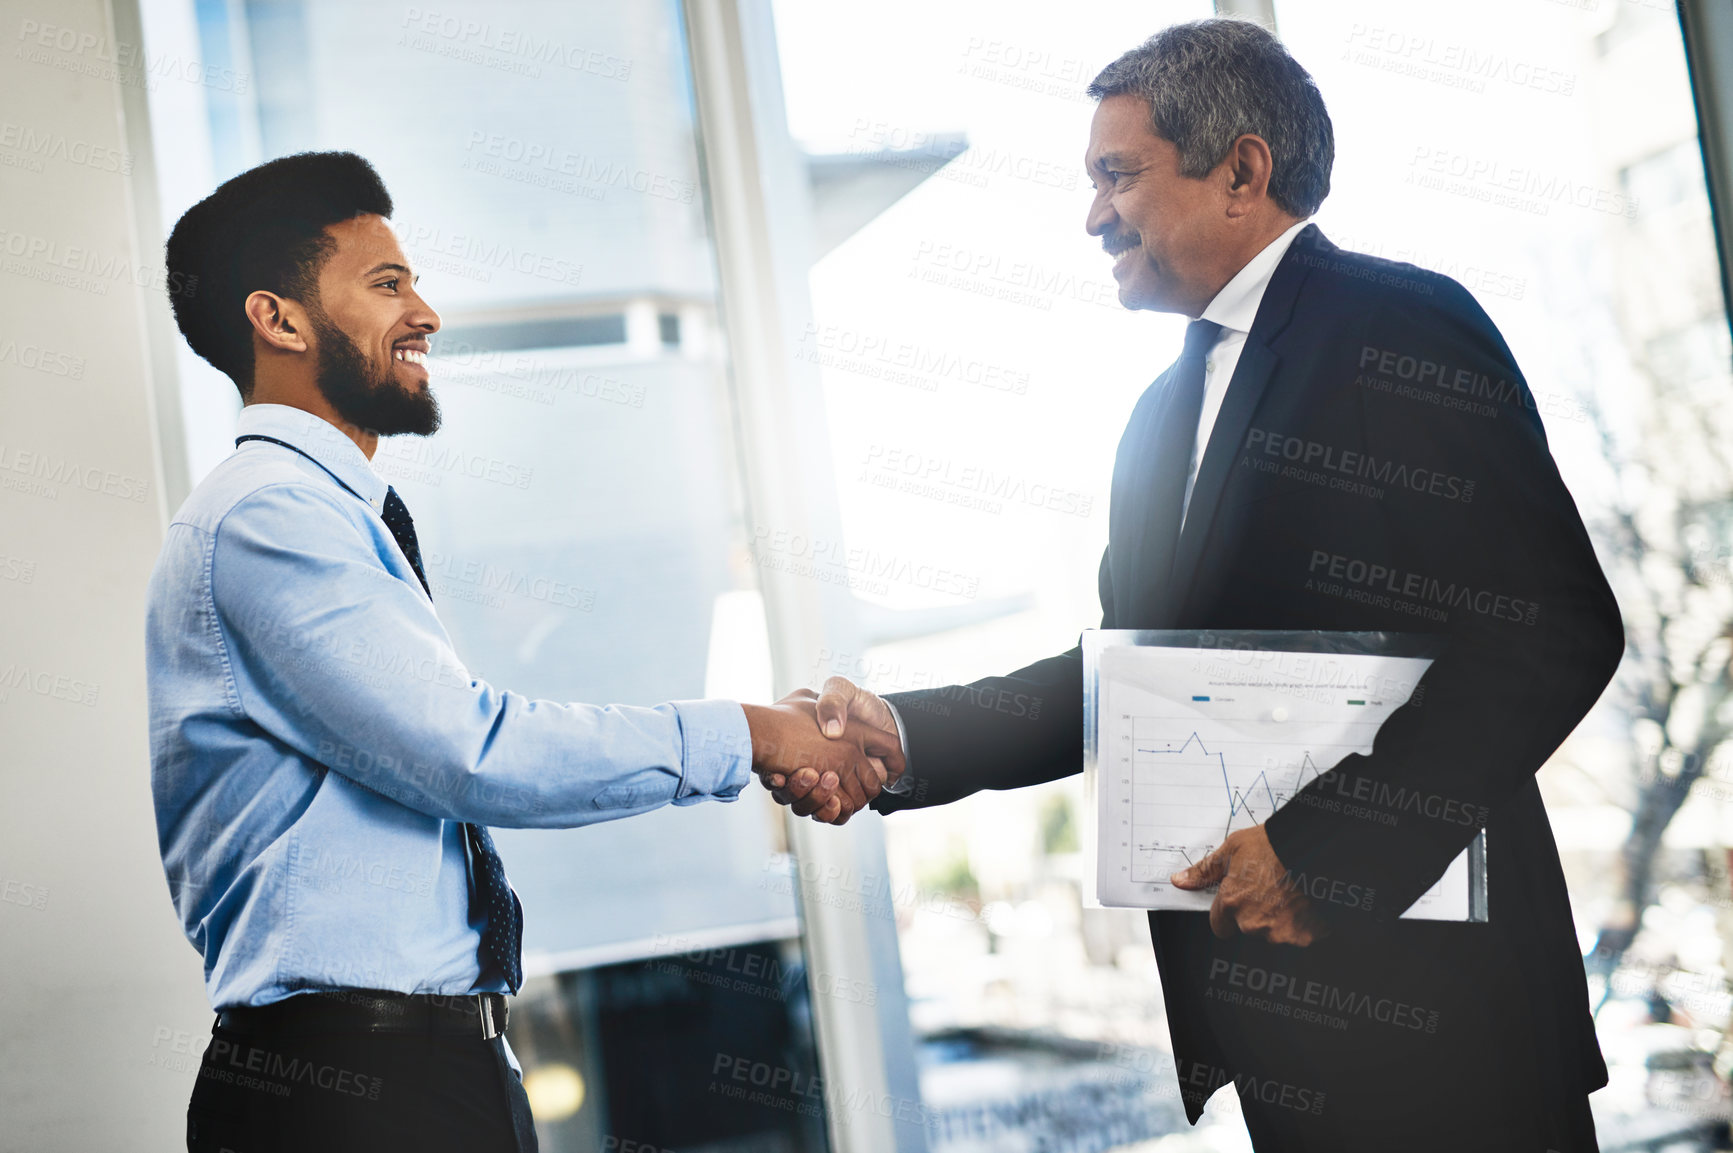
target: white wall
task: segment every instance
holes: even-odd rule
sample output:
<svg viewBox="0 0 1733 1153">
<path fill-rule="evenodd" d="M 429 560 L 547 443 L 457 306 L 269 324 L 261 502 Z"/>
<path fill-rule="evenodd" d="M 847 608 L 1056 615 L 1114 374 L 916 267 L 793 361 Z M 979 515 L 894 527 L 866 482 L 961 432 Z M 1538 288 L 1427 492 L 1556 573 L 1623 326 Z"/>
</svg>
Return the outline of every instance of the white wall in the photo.
<svg viewBox="0 0 1733 1153">
<path fill-rule="evenodd" d="M 0 1136 L 0 1151 L 184 1149 L 184 1109 L 211 1018 L 202 994 L 199 957 L 180 934 L 160 867 L 149 788 L 142 623 L 145 586 L 166 522 L 147 325 L 159 332 L 166 319 L 158 233 L 140 242 L 136 222 L 154 211 L 147 156 L 137 143 L 146 84 L 186 84 L 190 63 L 142 68 L 125 9 L 119 35 L 109 0 L 0 0 L 0 419 Z"/>
</svg>

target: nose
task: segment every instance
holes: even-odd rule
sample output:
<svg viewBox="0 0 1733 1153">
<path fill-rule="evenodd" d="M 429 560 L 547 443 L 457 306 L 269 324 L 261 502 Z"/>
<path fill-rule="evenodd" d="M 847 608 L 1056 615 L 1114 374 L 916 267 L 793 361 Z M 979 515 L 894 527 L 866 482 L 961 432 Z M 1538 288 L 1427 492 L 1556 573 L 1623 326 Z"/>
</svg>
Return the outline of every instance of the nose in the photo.
<svg viewBox="0 0 1733 1153">
<path fill-rule="evenodd" d="M 441 320 L 437 312 L 412 288 L 410 291 L 412 298 L 410 313 L 406 322 L 430 334 L 438 331 L 441 326 Z"/>
<path fill-rule="evenodd" d="M 1100 237 L 1110 233 L 1117 220 L 1117 216 L 1108 197 L 1108 189 L 1104 187 L 1097 190 L 1086 217 L 1086 231 L 1090 236 Z"/>
</svg>

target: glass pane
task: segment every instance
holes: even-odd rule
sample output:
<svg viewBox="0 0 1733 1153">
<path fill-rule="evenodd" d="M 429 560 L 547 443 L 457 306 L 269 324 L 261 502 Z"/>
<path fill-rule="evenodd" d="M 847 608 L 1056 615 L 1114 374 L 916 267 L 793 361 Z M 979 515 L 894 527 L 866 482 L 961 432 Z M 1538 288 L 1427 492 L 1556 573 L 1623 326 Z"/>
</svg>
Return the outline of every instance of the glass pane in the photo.
<svg viewBox="0 0 1733 1153">
<path fill-rule="evenodd" d="M 1114 447 L 1135 399 L 1178 352 L 1183 320 L 1121 310 L 1108 261 L 1083 227 L 1091 190 L 1081 164 L 1094 105 L 1084 88 L 1102 66 L 1167 23 L 1210 15 L 1208 0 L 1089 4 L 1086 19 L 1061 5 L 891 3 L 851 9 L 787 0 L 775 10 L 790 129 L 812 156 L 816 260 L 810 276 L 814 321 L 795 354 L 821 366 L 848 549 L 870 558 L 893 558 L 943 579 L 860 581 L 863 623 L 880 640 L 863 653 L 825 653 L 813 675 L 846 674 L 880 691 L 928 688 L 1005 672 L 1072 647 L 1081 629 L 1098 625 L 1097 568 L 1107 537 L 1107 500 Z M 1114 1149 L 1189 1131 L 1180 1105 L 1146 920 L 1139 913 L 1080 908 L 1080 779 L 894 816 L 884 827 L 930 1147 L 943 1150 Z M 1239 1122 L 1217 1099 L 1201 1139 L 1215 1141 Z"/>
<path fill-rule="evenodd" d="M 1728 466 L 1729 333 L 1680 26 L 1671 4 L 1635 2 L 1437 5 L 1366 0 L 1277 1 L 1283 39 L 1318 79 L 1335 119 L 1338 150 L 1332 192 L 1317 220 L 1336 243 L 1441 271 L 1467 285 L 1503 332 L 1533 389 L 1555 458 L 1577 501 L 1618 598 L 1632 647 L 1616 684 L 1538 776 L 1566 873 L 1611 1084 L 1592 1096 L 1602 1148 L 1702 1132 L 1728 1117 L 1727 975 L 1733 943 L 1728 866 L 1733 836 L 1733 782 L 1723 728 L 1700 719 L 1727 715 L 1725 669 L 1733 529 L 1733 475 Z"/>
<path fill-rule="evenodd" d="M 385 440 L 374 461 L 414 514 L 436 606 L 470 670 L 497 685 L 546 699 L 641 704 L 714 695 L 766 699 L 771 684 L 764 616 L 746 546 L 713 255 L 702 190 L 684 28 L 674 0 L 617 5 L 498 0 L 421 7 L 347 0 L 166 0 L 148 6 L 147 29 L 159 47 L 228 66 L 239 82 L 203 91 L 198 107 L 167 93 L 153 106 L 168 223 L 223 179 L 272 157 L 309 149 L 350 149 L 372 160 L 396 198 L 395 227 L 443 326 L 432 342 L 432 373 L 446 422 L 436 437 Z M 526 985 L 511 1028 L 548 1151 L 639 1147 L 824 1149 L 822 1097 L 808 1096 L 805 1109 L 768 1109 L 715 1092 L 716 1060 L 786 1070 L 810 1087 L 816 1076 L 795 894 L 765 863 L 786 861 L 782 817 L 755 787 L 736 804 L 684 807 L 573 831 L 501 831 L 496 838 L 525 908 Z M 189 355 L 182 359 L 194 473 L 201 476 L 232 444 L 233 386 Z"/>
<path fill-rule="evenodd" d="M 1337 130 L 1333 191 L 1316 219 L 1336 244 L 1441 271 L 1464 283 L 1495 319 L 1531 382 L 1555 455 L 1590 526 L 1645 662 L 1541 772 L 1592 977 L 1613 1085 L 1594 1099 L 1607 1134 L 1690 1130 L 1727 1117 L 1730 832 L 1726 635 L 1733 617 L 1733 476 L 1727 475 L 1729 342 L 1690 93 L 1673 5 L 1635 0 L 1438 4 L 1415 0 L 1277 0 L 1278 33 L 1319 82 Z M 914 557 L 965 578 L 954 588 L 863 587 L 881 643 L 824 665 L 885 692 L 964 682 L 1062 651 L 1101 619 L 1096 590 L 1113 453 L 1133 401 L 1178 352 L 1182 319 L 1120 310 L 1100 247 L 1082 230 L 1089 192 L 1080 164 L 1093 105 L 1081 92 L 1097 69 L 1165 24 L 1211 14 L 1207 3 L 1064 6 L 883 4 L 859 13 L 787 0 L 776 8 L 791 130 L 832 169 L 858 173 L 849 198 L 814 180 L 820 243 L 811 281 L 816 321 L 800 350 L 822 366 L 848 544 L 877 556 Z M 1096 1148 L 1249 1149 L 1233 1093 L 1216 1093 L 1197 1132 L 1183 1125 L 1146 928 L 1138 915 L 1079 908 L 1077 838 L 1081 792 L 1075 780 L 898 816 L 885 824 L 901 939 L 935 1149 L 1014 1150 L 1058 1129 Z M 1066 1128 L 1091 1078 L 1122 1086 L 1111 1109 Z M 1634 836 L 1632 813 L 1660 816 L 1665 836 Z M 1623 859 L 1653 862 L 1653 883 L 1636 888 Z M 1009 1119 L 984 1133 L 962 1121 L 973 1109 Z"/>
</svg>

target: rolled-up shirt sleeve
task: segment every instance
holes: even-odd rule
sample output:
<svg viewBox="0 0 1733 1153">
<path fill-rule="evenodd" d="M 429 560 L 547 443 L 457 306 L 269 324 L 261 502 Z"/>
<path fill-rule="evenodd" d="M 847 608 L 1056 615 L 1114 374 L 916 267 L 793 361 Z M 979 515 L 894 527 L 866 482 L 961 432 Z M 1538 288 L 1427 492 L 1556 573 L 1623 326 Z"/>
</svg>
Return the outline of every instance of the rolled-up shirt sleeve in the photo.
<svg viewBox="0 0 1733 1153">
<path fill-rule="evenodd" d="M 695 700 L 670 703 L 679 718 L 682 736 L 684 773 L 674 804 L 687 804 L 714 798 L 734 799 L 744 785 L 750 767 L 752 750 L 750 736 L 741 706 L 731 700 Z"/>
<path fill-rule="evenodd" d="M 350 507 L 310 485 L 286 483 L 261 488 L 234 505 L 209 539 L 212 609 L 228 669 L 230 707 L 301 757 L 424 814 L 500 827 L 571 827 L 633 815 L 669 804 L 734 799 L 750 774 L 751 742 L 743 711 L 732 701 L 700 700 L 645 707 L 560 703 L 500 690 L 468 673 L 422 589 L 388 571 L 380 559 L 382 526 L 373 526 L 357 501 Z"/>
</svg>

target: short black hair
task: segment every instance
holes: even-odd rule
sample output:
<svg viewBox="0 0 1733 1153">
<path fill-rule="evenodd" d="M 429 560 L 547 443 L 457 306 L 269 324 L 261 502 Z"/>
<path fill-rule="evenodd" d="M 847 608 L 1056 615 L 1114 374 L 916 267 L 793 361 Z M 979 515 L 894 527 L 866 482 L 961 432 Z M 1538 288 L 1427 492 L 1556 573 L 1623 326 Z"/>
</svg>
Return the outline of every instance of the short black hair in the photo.
<svg viewBox="0 0 1733 1153">
<path fill-rule="evenodd" d="M 1268 144 L 1273 159 L 1268 194 L 1286 212 L 1301 219 L 1315 213 L 1329 192 L 1334 153 L 1333 127 L 1317 84 L 1270 31 L 1248 19 L 1207 18 L 1169 26 L 1105 67 L 1089 86 L 1087 94 L 1098 100 L 1131 93 L 1147 101 L 1154 133 L 1176 145 L 1182 176 L 1201 178 L 1222 161 L 1234 141 L 1244 134 L 1256 134 Z"/>
<path fill-rule="evenodd" d="M 199 285 L 197 294 L 174 294 L 171 299 L 178 326 L 191 348 L 232 379 L 245 400 L 253 388 L 254 359 L 251 329 L 244 315 L 245 299 L 260 289 L 305 303 L 316 302 L 318 272 L 335 248 L 324 228 L 368 213 L 389 217 L 393 210 L 392 199 L 375 169 L 359 154 L 340 152 L 303 152 L 269 161 L 228 180 L 181 216 L 166 243 L 166 262 L 171 284 L 183 279 Z"/>
</svg>

